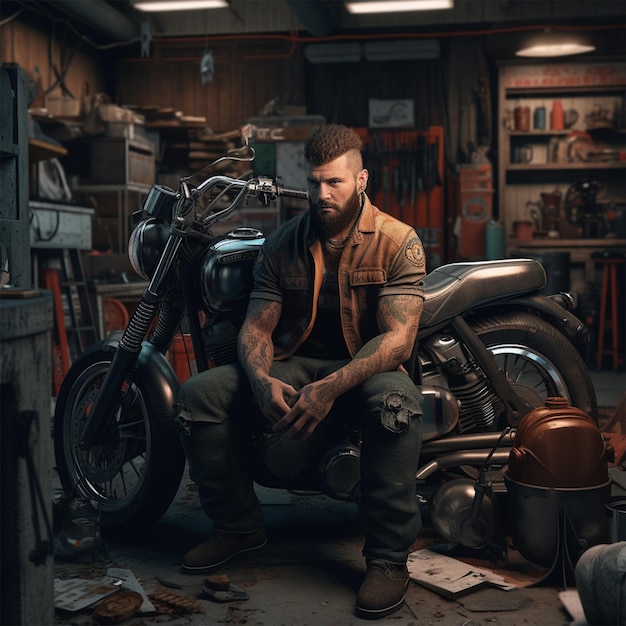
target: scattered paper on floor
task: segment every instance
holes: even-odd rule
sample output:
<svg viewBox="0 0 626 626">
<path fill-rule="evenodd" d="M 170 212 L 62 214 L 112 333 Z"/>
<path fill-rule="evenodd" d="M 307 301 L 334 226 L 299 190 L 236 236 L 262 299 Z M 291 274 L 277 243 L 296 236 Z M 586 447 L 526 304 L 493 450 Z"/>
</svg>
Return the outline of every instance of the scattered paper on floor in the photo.
<svg viewBox="0 0 626 626">
<path fill-rule="evenodd" d="M 491 585 L 504 590 L 516 589 L 517 585 L 508 582 L 501 576 L 487 569 L 477 567 L 438 553 L 426 548 L 409 554 L 407 565 L 411 580 L 426 587 L 449 596 L 453 596 L 483 585 Z"/>
</svg>

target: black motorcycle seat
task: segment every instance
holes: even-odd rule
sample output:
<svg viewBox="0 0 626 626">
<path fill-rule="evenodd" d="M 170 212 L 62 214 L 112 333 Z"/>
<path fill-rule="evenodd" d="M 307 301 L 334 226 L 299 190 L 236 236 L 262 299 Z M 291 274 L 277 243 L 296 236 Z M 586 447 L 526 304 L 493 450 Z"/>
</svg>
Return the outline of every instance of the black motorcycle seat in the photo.
<svg viewBox="0 0 626 626">
<path fill-rule="evenodd" d="M 452 263 L 437 268 L 428 274 L 423 280 L 425 299 L 420 326 L 424 327 L 431 326 L 449 319 L 474 307 L 485 305 L 497 300 L 502 300 L 526 293 L 536 291 L 544 287 L 546 283 L 546 274 L 543 265 L 535 259 L 516 258 L 490 261 Z"/>
</svg>

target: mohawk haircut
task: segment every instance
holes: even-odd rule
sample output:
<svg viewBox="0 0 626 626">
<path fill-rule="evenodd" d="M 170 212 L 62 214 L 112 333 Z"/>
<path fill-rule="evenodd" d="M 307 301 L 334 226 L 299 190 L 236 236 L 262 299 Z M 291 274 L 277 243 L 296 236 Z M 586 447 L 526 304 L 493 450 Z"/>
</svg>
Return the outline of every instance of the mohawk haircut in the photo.
<svg viewBox="0 0 626 626">
<path fill-rule="evenodd" d="M 362 142 L 358 134 L 344 125 L 328 124 L 327 125 L 319 126 L 314 129 L 309 136 L 305 144 L 304 151 L 304 157 L 311 165 L 320 166 L 336 159 L 348 152 L 352 150 L 356 150 L 360 153 L 362 149 Z"/>
</svg>

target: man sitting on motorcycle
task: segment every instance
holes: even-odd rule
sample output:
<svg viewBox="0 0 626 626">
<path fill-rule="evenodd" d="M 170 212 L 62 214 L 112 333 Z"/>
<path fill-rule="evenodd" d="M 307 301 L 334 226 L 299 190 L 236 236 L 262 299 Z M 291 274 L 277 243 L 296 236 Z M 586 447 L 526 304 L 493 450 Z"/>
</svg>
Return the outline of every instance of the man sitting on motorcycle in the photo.
<svg viewBox="0 0 626 626">
<path fill-rule="evenodd" d="M 255 494 L 243 434 L 250 425 L 253 404 L 263 415 L 267 428 L 291 440 L 312 440 L 333 420 L 343 420 L 349 410 L 358 417 L 362 442 L 359 511 L 366 537 L 363 552 L 368 569 L 355 601 L 357 616 L 378 619 L 402 607 L 409 578 L 406 563 L 409 551 L 422 526 L 415 491 L 415 478 L 421 445 L 421 396 L 402 365 L 410 359 L 424 302 L 421 281 L 426 274 L 423 247 L 414 229 L 377 209 L 365 193 L 369 173 L 363 167 L 360 136 L 346 127 L 332 124 L 315 128 L 305 145 L 310 210 L 288 221 L 267 237 L 254 267 L 254 286 L 238 341 L 239 365 L 225 365 L 197 374 L 185 382 L 178 395 L 179 419 L 187 434 L 182 436 L 192 479 L 197 485 L 203 509 L 213 522 L 214 535 L 184 556 L 182 566 L 187 573 L 202 573 L 243 552 L 263 547 L 266 536 L 261 506 Z"/>
</svg>

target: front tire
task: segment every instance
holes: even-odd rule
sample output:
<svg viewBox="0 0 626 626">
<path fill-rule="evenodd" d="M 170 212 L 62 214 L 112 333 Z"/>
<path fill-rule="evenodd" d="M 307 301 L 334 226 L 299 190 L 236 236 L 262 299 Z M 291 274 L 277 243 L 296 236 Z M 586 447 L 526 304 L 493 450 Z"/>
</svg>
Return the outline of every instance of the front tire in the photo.
<svg viewBox="0 0 626 626">
<path fill-rule="evenodd" d="M 124 387 L 109 425 L 86 451 L 80 448 L 81 432 L 113 357 L 115 347 L 100 341 L 76 359 L 65 378 L 57 400 L 54 418 L 54 443 L 57 469 L 63 488 L 68 495 L 95 500 L 100 504 L 102 529 L 113 531 L 136 532 L 155 522 L 163 515 L 174 499 L 184 471 L 185 459 L 174 425 L 174 395 L 177 391 L 177 384 L 167 373 L 168 364 L 161 355 L 145 347 L 130 380 Z M 165 362 L 165 366 L 159 362 L 158 356 Z"/>
</svg>

